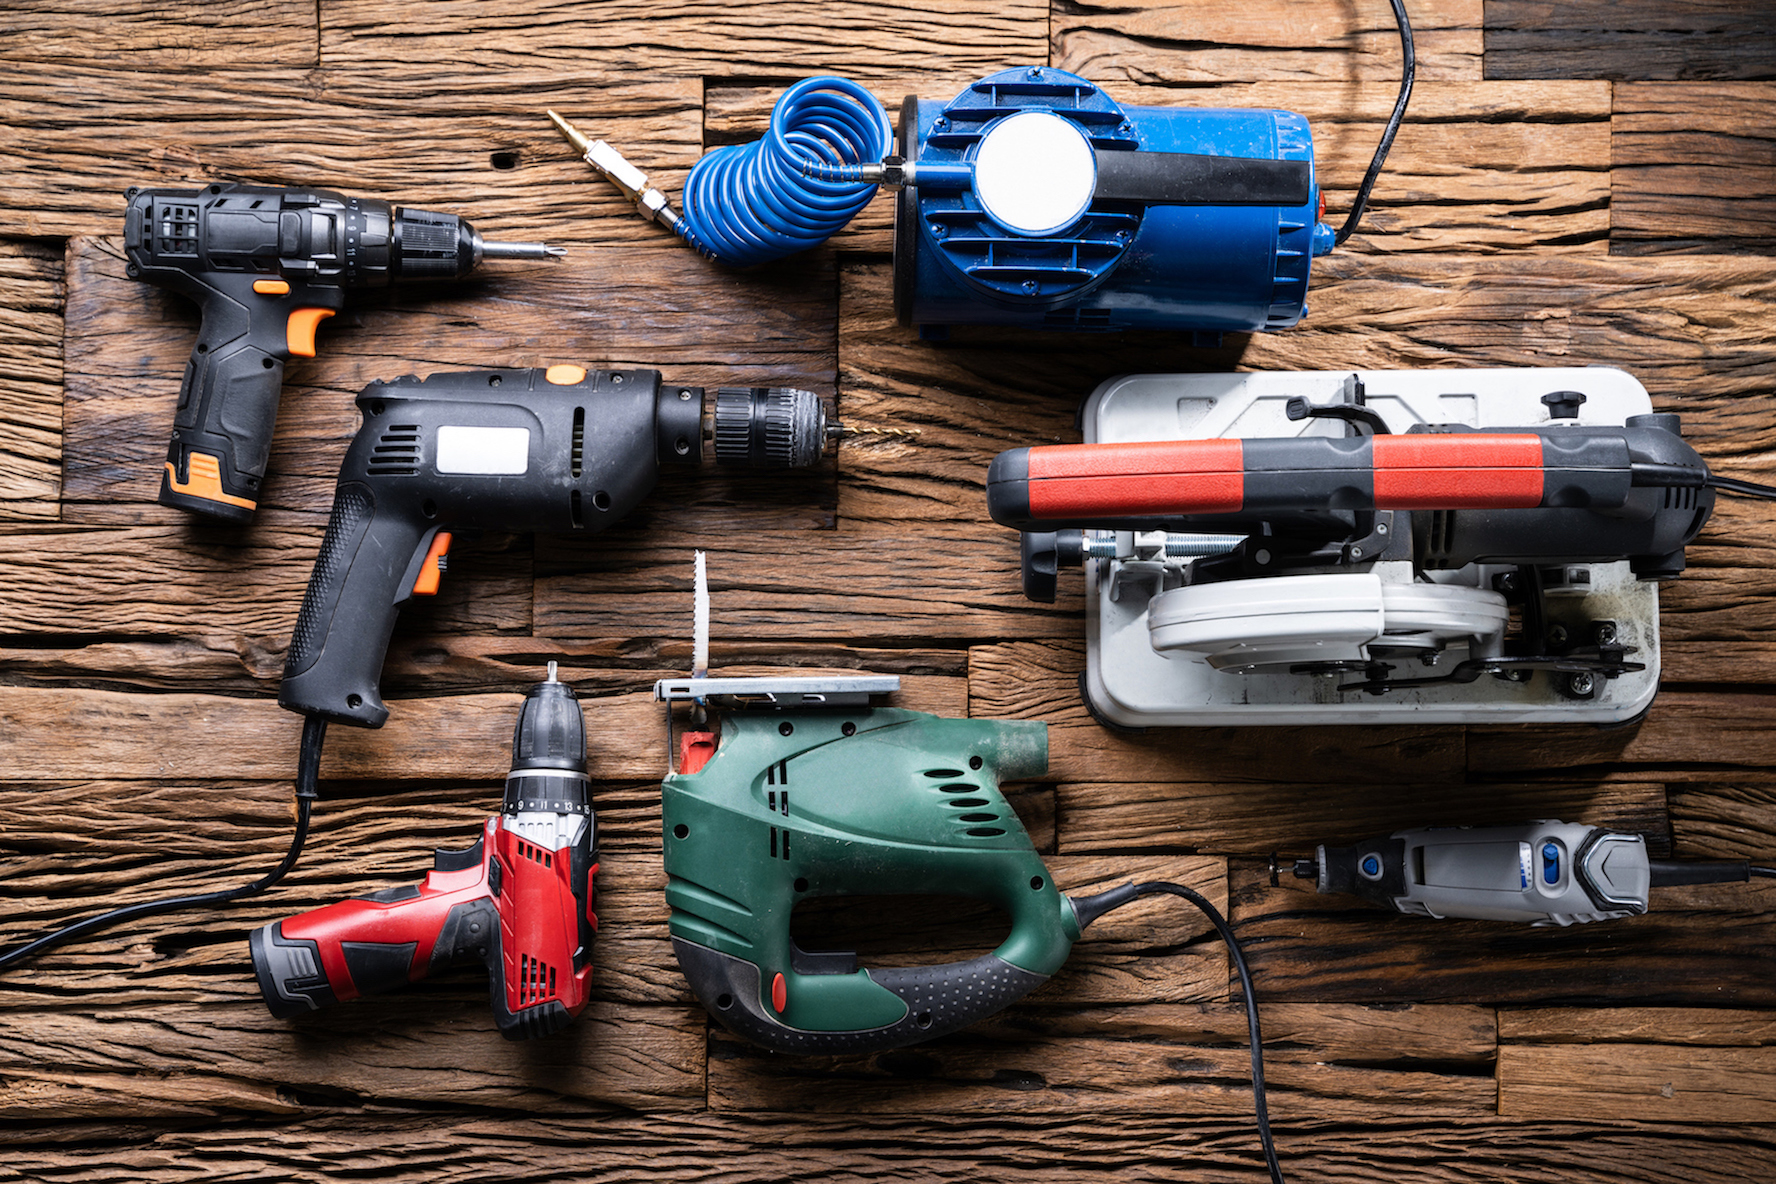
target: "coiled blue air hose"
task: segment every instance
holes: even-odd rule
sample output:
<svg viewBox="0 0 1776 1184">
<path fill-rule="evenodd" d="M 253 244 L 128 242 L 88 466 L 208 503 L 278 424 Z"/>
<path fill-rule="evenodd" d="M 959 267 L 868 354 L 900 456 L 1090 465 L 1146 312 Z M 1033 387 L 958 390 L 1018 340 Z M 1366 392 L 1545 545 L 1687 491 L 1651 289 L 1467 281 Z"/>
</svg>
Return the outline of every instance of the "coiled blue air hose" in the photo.
<svg viewBox="0 0 1776 1184">
<path fill-rule="evenodd" d="M 823 180 L 804 174 L 809 164 L 850 165 L 881 161 L 892 150 L 893 130 L 887 113 L 872 94 L 855 82 L 831 76 L 805 79 L 788 89 L 775 105 L 766 137 L 749 144 L 722 147 L 703 156 L 691 173 L 682 195 L 683 225 L 677 229 L 691 246 L 731 266 L 743 267 L 769 262 L 816 246 L 845 226 L 878 192 L 875 182 Z"/>
</svg>

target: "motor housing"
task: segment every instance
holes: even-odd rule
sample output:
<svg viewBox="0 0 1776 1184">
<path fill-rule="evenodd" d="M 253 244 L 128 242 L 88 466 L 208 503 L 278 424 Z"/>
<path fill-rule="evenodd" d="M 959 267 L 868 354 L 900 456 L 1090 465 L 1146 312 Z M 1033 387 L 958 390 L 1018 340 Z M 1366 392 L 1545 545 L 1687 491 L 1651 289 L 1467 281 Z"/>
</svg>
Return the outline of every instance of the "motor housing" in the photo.
<svg viewBox="0 0 1776 1184">
<path fill-rule="evenodd" d="M 963 187 L 912 184 L 899 192 L 895 218 L 894 295 L 898 318 L 940 338 L 952 324 L 1006 324 L 1049 329 L 1193 331 L 1201 344 L 1218 344 L 1220 334 L 1288 328 L 1306 315 L 1311 259 L 1332 249 L 1335 232 L 1323 222 L 1311 131 L 1304 116 L 1283 110 L 1121 106 L 1095 84 L 1063 70 L 1032 67 L 1003 71 L 976 82 L 947 102 L 907 97 L 900 112 L 897 147 L 916 173 L 921 166 L 972 167 L 974 181 Z M 1302 163 L 1306 170 L 1305 199 L 1294 205 L 1230 204 L 1183 204 L 1153 190 L 1159 200 L 1133 200 L 1105 189 L 1106 173 L 1147 163 L 1134 157 L 1151 153 Z M 1034 190 L 1091 194 L 1075 217 L 1056 227 L 1021 224 L 991 207 L 993 185 L 1005 191 Z M 1075 151 L 1063 126 L 1028 119 L 1029 112 L 1048 113 L 1076 131 L 1089 153 Z"/>
</svg>

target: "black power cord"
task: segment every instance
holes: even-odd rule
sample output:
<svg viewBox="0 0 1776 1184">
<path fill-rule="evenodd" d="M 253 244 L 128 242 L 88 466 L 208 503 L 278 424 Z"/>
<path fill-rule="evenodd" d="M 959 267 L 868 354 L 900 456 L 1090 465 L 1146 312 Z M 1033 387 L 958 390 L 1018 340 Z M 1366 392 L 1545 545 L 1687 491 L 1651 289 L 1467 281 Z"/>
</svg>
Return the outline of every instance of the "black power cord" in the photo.
<svg viewBox="0 0 1776 1184">
<path fill-rule="evenodd" d="M 1262 1057 L 1262 1039 L 1254 986 L 1242 947 L 1228 922 L 1206 897 L 1186 886 L 1166 881 L 1124 885 L 1087 897 L 1070 898 L 1081 930 L 1107 912 L 1147 895 L 1164 894 L 1182 898 L 1194 906 L 1208 919 L 1228 948 L 1244 992 L 1248 1025 L 1255 1118 L 1261 1146 L 1273 1184 L 1284 1184 L 1268 1116 Z"/>
<path fill-rule="evenodd" d="M 257 881 L 231 889 L 162 899 L 120 907 L 70 924 L 0 955 L 0 972 L 19 965 L 60 944 L 122 922 L 187 909 L 229 902 L 260 893 L 282 879 L 298 861 L 307 835 L 312 804 L 317 797 L 316 782 L 327 721 L 318 717 L 305 718 L 295 788 L 296 820 L 291 846 L 281 862 Z"/>
<path fill-rule="evenodd" d="M 1403 0 L 1390 0 L 1401 39 L 1403 64 L 1401 89 L 1382 136 L 1344 224 L 1335 234 L 1335 245 L 1342 245 L 1355 230 L 1366 208 L 1371 191 L 1377 179 L 1403 120 L 1415 79 L 1416 65 L 1412 31 Z"/>
</svg>

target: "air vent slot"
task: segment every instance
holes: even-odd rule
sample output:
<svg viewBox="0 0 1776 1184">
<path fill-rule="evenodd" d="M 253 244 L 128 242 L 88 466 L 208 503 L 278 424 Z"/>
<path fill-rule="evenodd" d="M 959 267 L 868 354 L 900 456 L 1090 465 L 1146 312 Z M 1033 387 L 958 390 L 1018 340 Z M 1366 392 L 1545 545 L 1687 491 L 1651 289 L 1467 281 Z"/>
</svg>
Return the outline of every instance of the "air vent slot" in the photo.
<svg viewBox="0 0 1776 1184">
<path fill-rule="evenodd" d="M 948 779 L 957 778 L 963 775 L 962 769 L 933 769 L 924 771 L 923 775 L 929 778 L 940 779 Z"/>
<path fill-rule="evenodd" d="M 521 953 L 519 973 L 519 1001 L 521 1007 L 528 1007 L 556 997 L 557 974 L 556 968 L 527 953 Z"/>
<path fill-rule="evenodd" d="M 370 475 L 399 476 L 417 476 L 420 463 L 420 425 L 389 425 L 372 448 L 367 470 Z"/>
<path fill-rule="evenodd" d="M 156 207 L 155 222 L 153 229 L 156 253 L 164 255 L 198 255 L 198 211 L 195 205 L 161 203 Z"/>
<path fill-rule="evenodd" d="M 584 407 L 575 407 L 572 424 L 570 465 L 572 478 L 578 479 L 583 473 L 585 412 Z"/>
</svg>

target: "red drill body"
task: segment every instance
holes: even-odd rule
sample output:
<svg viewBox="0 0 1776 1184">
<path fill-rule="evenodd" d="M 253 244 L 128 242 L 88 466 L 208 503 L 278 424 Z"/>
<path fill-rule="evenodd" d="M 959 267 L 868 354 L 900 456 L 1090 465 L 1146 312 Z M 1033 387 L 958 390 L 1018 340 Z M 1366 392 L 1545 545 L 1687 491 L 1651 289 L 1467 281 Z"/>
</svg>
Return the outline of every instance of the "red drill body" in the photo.
<svg viewBox="0 0 1776 1184">
<path fill-rule="evenodd" d="M 590 955 L 594 930 L 595 824 L 588 802 L 582 713 L 570 690 L 551 679 L 533 688 L 519 715 L 502 813 L 486 821 L 479 841 L 465 851 L 436 851 L 434 867 L 421 883 L 349 899 L 259 929 L 251 937 L 253 960 L 263 996 L 274 1015 L 285 1018 L 327 1005 L 405 987 L 446 966 L 473 958 L 488 966 L 495 1022 L 511 1040 L 557 1031 L 585 1006 L 591 975 Z"/>
</svg>

